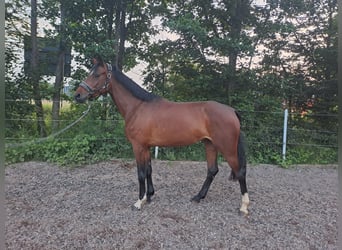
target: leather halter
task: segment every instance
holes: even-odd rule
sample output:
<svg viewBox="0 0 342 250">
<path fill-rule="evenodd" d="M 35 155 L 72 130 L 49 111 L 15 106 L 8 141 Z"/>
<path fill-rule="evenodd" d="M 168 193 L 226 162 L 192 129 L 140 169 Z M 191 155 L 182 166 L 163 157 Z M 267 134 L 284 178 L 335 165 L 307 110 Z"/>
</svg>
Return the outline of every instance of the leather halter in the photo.
<svg viewBox="0 0 342 250">
<path fill-rule="evenodd" d="M 100 92 L 100 94 L 102 94 L 101 91 L 107 89 L 111 78 L 112 69 L 112 65 L 107 63 L 107 68 L 108 72 L 107 73 L 107 77 L 105 82 L 102 87 L 97 88 L 95 89 L 90 86 L 84 81 L 83 81 L 78 85 L 87 91 L 89 95 L 93 95 Z"/>
</svg>

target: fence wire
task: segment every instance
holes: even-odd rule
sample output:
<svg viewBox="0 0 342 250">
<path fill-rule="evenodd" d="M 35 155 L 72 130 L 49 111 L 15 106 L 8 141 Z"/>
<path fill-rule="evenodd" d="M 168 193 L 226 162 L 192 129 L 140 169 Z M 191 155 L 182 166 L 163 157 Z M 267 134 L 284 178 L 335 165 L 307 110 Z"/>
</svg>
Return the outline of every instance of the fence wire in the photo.
<svg viewBox="0 0 342 250">
<path fill-rule="evenodd" d="M 298 148 L 304 148 L 308 151 L 316 149 L 331 149 L 337 152 L 338 144 L 337 138 L 338 124 L 338 117 L 334 114 L 304 114 L 293 112 L 289 112 L 287 144 L 289 150 L 298 151 Z M 277 152 L 281 157 L 281 152 L 283 132 L 283 121 L 284 115 L 282 111 L 261 111 L 240 111 L 242 118 L 242 130 L 245 135 L 249 152 L 254 155 L 258 154 L 263 155 L 267 150 Z M 127 148 L 131 147 L 124 134 L 124 124 L 123 120 L 112 105 L 108 105 L 108 114 L 103 118 L 98 118 L 99 114 L 88 117 L 84 117 L 76 126 L 67 127 L 76 121 L 65 117 L 59 121 L 60 127 L 60 132 L 51 133 L 48 137 L 53 137 L 61 141 L 72 141 L 75 134 L 80 131 L 96 138 L 104 142 L 110 142 L 122 144 Z M 34 127 L 38 120 L 33 117 L 18 117 L 16 118 L 6 119 L 5 146 L 12 147 L 29 143 L 40 143 L 41 138 L 37 136 L 30 136 L 23 130 Z M 177 148 L 160 148 L 160 157 L 167 155 L 169 159 L 178 154 L 182 154 L 185 149 Z M 205 150 L 202 144 L 198 143 L 186 149 L 190 152 L 194 151 L 194 158 L 198 150 Z M 21 123 L 22 132 L 10 133 L 11 126 L 6 125 Z M 51 127 L 52 120 L 47 121 L 47 127 Z M 90 113 L 98 112 L 94 108 Z M 68 127 L 68 131 L 64 128 Z"/>
</svg>

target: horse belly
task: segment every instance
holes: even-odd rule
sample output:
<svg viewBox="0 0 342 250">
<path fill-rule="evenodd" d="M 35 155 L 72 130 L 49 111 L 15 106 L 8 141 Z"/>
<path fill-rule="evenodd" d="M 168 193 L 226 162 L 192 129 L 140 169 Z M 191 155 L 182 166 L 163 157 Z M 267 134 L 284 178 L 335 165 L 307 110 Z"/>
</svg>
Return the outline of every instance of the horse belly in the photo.
<svg viewBox="0 0 342 250">
<path fill-rule="evenodd" d="M 155 126 L 150 138 L 151 142 L 151 146 L 181 146 L 190 145 L 199 141 L 205 138 L 209 137 L 208 133 L 203 125 L 193 121 L 189 122 L 185 120 L 161 121 Z"/>
</svg>

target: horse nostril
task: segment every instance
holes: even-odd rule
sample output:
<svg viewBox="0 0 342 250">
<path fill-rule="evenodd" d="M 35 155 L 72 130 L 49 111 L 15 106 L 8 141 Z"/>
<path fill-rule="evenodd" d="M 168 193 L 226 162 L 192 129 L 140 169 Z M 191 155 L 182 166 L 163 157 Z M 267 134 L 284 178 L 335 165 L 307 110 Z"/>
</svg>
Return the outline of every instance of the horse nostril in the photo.
<svg viewBox="0 0 342 250">
<path fill-rule="evenodd" d="M 75 96 L 74 94 L 74 99 L 78 102 L 82 101 L 81 100 L 81 95 L 80 94 L 76 94 Z"/>
</svg>

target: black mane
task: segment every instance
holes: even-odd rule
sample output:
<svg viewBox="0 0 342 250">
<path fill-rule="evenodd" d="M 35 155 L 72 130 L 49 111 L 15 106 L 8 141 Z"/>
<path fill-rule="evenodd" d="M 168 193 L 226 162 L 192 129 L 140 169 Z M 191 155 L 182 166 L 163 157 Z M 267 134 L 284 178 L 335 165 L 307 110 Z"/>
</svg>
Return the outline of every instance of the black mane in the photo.
<svg viewBox="0 0 342 250">
<path fill-rule="evenodd" d="M 147 91 L 141 87 L 131 79 L 125 75 L 119 70 L 114 67 L 112 73 L 116 80 L 127 90 L 134 96 L 139 99 L 143 101 L 149 102 L 162 98 L 159 96 L 154 94 Z"/>
</svg>

